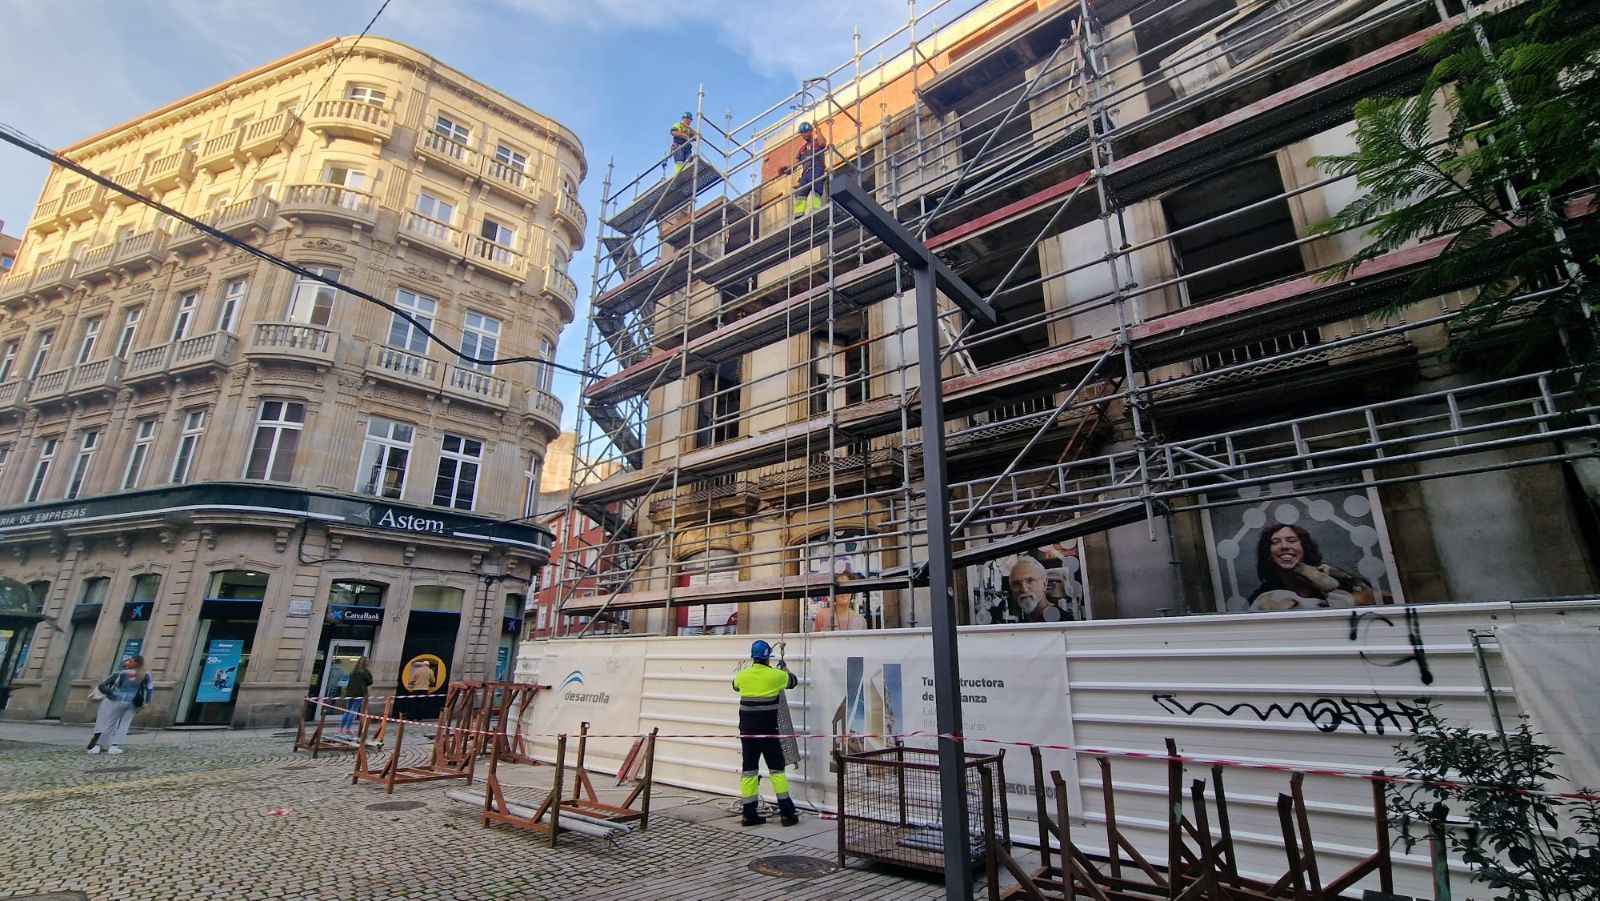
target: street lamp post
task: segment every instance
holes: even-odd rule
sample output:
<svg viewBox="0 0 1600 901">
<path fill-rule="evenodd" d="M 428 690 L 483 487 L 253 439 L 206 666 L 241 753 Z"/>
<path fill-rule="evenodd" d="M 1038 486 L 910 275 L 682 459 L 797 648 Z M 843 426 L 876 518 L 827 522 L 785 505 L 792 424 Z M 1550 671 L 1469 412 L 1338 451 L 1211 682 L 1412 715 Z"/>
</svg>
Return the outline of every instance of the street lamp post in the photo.
<svg viewBox="0 0 1600 901">
<path fill-rule="evenodd" d="M 953 587 L 951 530 L 941 377 L 937 292 L 942 290 L 979 328 L 993 325 L 998 320 L 992 307 L 864 190 L 853 174 L 842 173 L 830 179 L 830 198 L 909 266 L 913 275 L 917 327 L 918 383 L 926 505 L 927 578 L 930 592 L 935 698 L 947 901 L 970 901 L 973 878 L 966 799 L 955 597 Z"/>
</svg>

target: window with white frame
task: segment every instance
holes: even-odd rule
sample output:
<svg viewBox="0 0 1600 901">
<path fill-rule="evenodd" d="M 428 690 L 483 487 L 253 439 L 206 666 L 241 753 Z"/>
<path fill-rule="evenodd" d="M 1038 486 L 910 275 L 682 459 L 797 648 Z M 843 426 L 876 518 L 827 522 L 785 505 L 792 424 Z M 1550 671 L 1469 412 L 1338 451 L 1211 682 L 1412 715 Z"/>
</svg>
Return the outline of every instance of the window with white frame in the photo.
<svg viewBox="0 0 1600 901">
<path fill-rule="evenodd" d="M 139 487 L 150 456 L 157 429 L 157 417 L 150 417 L 136 421 L 134 428 L 134 439 L 130 452 L 122 483 L 122 490 L 129 490 Z"/>
<path fill-rule="evenodd" d="M 511 250 L 515 241 L 515 229 L 490 217 L 486 216 L 481 221 L 479 236 L 484 240 L 478 244 L 478 255 L 497 263 L 508 264 L 511 259 Z"/>
<path fill-rule="evenodd" d="M 525 494 L 522 517 L 527 518 L 535 517 L 538 511 L 538 501 L 539 487 L 542 476 L 542 459 L 537 455 L 530 455 L 528 466 L 525 472 Z"/>
<path fill-rule="evenodd" d="M 14 370 L 16 360 L 19 354 L 21 341 L 15 340 L 6 343 L 0 354 L 0 384 L 9 380 Z"/>
<path fill-rule="evenodd" d="M 11 455 L 12 448 L 10 444 L 0 444 L 0 479 L 2 481 Z"/>
<path fill-rule="evenodd" d="M 42 439 L 34 471 L 28 491 L 25 497 L 25 502 L 31 503 L 39 500 L 49 475 L 50 468 L 59 449 L 60 439 L 53 437 Z"/>
<path fill-rule="evenodd" d="M 548 338 L 541 338 L 538 353 L 539 362 L 535 364 L 535 387 L 547 394 L 552 393 L 554 367 L 549 363 L 554 360 L 555 346 Z"/>
<path fill-rule="evenodd" d="M 68 500 L 76 499 L 81 493 L 91 467 L 93 458 L 102 434 L 100 430 L 88 430 L 80 434 L 80 450 L 75 460 L 64 498 Z"/>
<path fill-rule="evenodd" d="M 433 501 L 437 505 L 469 510 L 474 508 L 477 480 L 483 454 L 483 443 L 479 440 L 445 433 L 442 441 Z"/>
<path fill-rule="evenodd" d="M 411 316 L 411 320 L 398 313 L 393 313 L 388 338 L 389 346 L 425 356 L 429 346 L 429 338 L 421 329 L 433 330 L 437 302 L 435 299 L 399 288 L 396 293 L 395 306 Z"/>
<path fill-rule="evenodd" d="M 324 327 L 330 324 L 338 291 L 331 286 L 315 279 L 299 276 L 294 283 L 286 317 L 291 322 Z M 335 282 L 339 280 L 341 272 L 337 267 L 319 266 L 305 266 L 307 270 Z"/>
<path fill-rule="evenodd" d="M 414 426 L 373 416 L 368 424 L 365 442 L 358 467 L 358 482 L 355 489 L 358 493 L 399 500 L 403 495 L 414 434 Z"/>
<path fill-rule="evenodd" d="M 416 203 L 416 215 L 411 217 L 411 230 L 428 237 L 443 241 L 450 241 L 450 230 L 454 215 L 454 204 L 442 199 L 425 191 L 420 191 Z"/>
<path fill-rule="evenodd" d="M 386 91 L 379 87 L 370 85 L 351 83 L 346 87 L 346 99 L 381 107 L 385 106 L 387 98 Z"/>
<path fill-rule="evenodd" d="M 179 296 L 170 339 L 174 342 L 187 338 L 191 333 L 195 316 L 197 311 L 199 296 L 197 292 L 185 292 Z"/>
<path fill-rule="evenodd" d="M 226 282 L 218 319 L 217 330 L 230 333 L 235 332 L 240 321 L 248 289 L 248 279 L 236 278 Z"/>
<path fill-rule="evenodd" d="M 493 175 L 516 186 L 521 186 L 523 182 L 523 177 L 527 170 L 527 159 L 526 155 L 504 144 L 498 144 L 494 156 L 494 164 L 491 171 Z"/>
<path fill-rule="evenodd" d="M 103 322 L 103 317 L 94 317 L 85 321 L 76 360 L 76 365 L 82 365 L 91 361 Z"/>
<path fill-rule="evenodd" d="M 199 443 L 204 433 L 207 417 L 206 410 L 190 410 L 185 413 L 179 443 L 170 478 L 171 484 L 186 484 L 190 479 Z"/>
<path fill-rule="evenodd" d="M 121 326 L 119 330 L 114 356 L 119 359 L 126 359 L 132 348 L 136 337 L 143 310 L 143 305 L 128 308 L 123 313 Z"/>
<path fill-rule="evenodd" d="M 28 369 L 27 378 L 31 380 L 37 377 L 48 358 L 54 339 L 54 331 L 46 331 L 41 333 L 36 341 L 34 354 Z"/>
<path fill-rule="evenodd" d="M 262 400 L 256 428 L 244 474 L 246 479 L 264 479 L 276 481 L 288 481 L 291 477 L 306 412 L 304 403 L 284 400 Z"/>
<path fill-rule="evenodd" d="M 437 114 L 433 128 L 435 133 L 459 144 L 467 144 L 470 137 L 470 129 L 466 126 L 443 114 Z"/>
<path fill-rule="evenodd" d="M 483 373 L 493 372 L 493 364 L 473 361 L 494 359 L 497 355 L 501 324 L 499 320 L 473 311 L 467 311 L 464 318 L 462 332 L 460 365 L 464 368 L 474 369 Z"/>
</svg>

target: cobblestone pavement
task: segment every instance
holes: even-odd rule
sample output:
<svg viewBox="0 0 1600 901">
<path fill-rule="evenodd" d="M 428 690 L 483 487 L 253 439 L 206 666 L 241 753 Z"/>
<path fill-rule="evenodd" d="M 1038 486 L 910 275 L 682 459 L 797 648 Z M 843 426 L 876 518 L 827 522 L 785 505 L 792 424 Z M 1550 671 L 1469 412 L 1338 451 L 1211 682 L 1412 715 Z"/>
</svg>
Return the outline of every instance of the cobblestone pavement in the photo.
<svg viewBox="0 0 1600 901">
<path fill-rule="evenodd" d="M 288 737 L 232 737 L 168 745 L 130 741 L 128 753 L 115 757 L 87 755 L 76 745 L 10 741 L 0 724 L 0 896 L 79 891 L 94 901 L 192 899 L 637 899 L 910 899 L 943 897 L 941 886 L 889 873 L 850 869 L 812 880 L 785 879 L 753 873 L 747 866 L 757 856 L 798 853 L 830 859 L 831 834 L 824 824 L 810 820 L 783 836 L 807 835 L 802 842 L 778 841 L 776 827 L 739 832 L 722 799 L 661 787 L 649 830 L 612 841 L 566 834 L 554 850 L 533 834 L 500 825 L 485 830 L 469 805 L 445 798 L 460 782 L 402 786 L 389 798 L 375 785 L 349 785 L 350 757 L 294 755 Z M 389 812 L 369 810 L 369 805 L 392 800 L 424 801 L 425 807 Z"/>
</svg>

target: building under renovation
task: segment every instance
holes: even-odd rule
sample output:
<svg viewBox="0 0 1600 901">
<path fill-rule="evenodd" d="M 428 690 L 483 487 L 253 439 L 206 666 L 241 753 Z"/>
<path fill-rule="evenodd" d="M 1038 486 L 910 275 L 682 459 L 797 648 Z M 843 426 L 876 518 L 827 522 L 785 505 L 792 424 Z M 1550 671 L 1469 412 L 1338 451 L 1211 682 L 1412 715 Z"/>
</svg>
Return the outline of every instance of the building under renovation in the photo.
<svg viewBox="0 0 1600 901">
<path fill-rule="evenodd" d="M 1559 597 L 1595 592 L 1595 506 L 1582 459 L 1594 453 L 1595 424 L 1558 371 L 1508 367 L 1517 327 L 1465 346 L 1455 320 L 1473 286 L 1391 311 L 1416 274 L 1449 240 L 1422 241 L 1334 279 L 1324 272 L 1364 244 L 1359 230 L 1320 236 L 1311 230 L 1357 196 L 1354 180 L 1326 175 L 1312 157 L 1354 151 L 1352 105 L 1365 97 L 1415 90 L 1432 64 L 1418 48 L 1461 19 L 1457 0 L 995 0 L 960 12 L 945 2 L 914 14 L 902 29 L 741 125 L 700 115 L 695 158 L 608 180 L 596 262 L 573 500 L 607 529 L 593 567 L 568 571 L 561 604 L 572 633 L 625 619 L 634 633 L 796 632 L 926 626 L 929 601 L 917 578 L 925 503 L 915 371 L 915 329 L 940 330 L 958 599 L 970 625 Z M 909 271 L 834 204 L 809 200 L 808 162 L 824 143 L 828 175 L 851 174 L 996 307 L 1001 325 L 979 331 L 951 304 L 939 322 L 914 321 Z"/>
</svg>

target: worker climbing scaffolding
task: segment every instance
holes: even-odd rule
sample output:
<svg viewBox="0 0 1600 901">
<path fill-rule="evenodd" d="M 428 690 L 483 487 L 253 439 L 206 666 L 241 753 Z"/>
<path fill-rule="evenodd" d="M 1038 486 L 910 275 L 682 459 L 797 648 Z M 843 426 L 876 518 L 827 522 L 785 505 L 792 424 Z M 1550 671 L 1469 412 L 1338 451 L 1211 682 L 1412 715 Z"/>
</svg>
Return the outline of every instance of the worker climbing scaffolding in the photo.
<svg viewBox="0 0 1600 901">
<path fill-rule="evenodd" d="M 692 124 L 693 120 L 692 113 L 685 111 L 679 122 L 673 124 L 669 131 L 672 142 L 670 155 L 675 164 L 674 173 L 681 171 L 693 156 L 694 150 L 694 143 L 700 136 Z"/>
<path fill-rule="evenodd" d="M 743 812 L 742 826 L 758 826 L 768 821 L 757 812 L 761 761 L 765 760 L 778 803 L 781 825 L 792 826 L 799 822 L 797 811 L 788 791 L 787 766 L 798 761 L 788 760 L 783 743 L 779 738 L 783 692 L 798 685 L 798 681 L 781 659 L 775 667 L 769 665 L 772 650 L 769 642 L 758 640 L 751 645 L 752 665 L 739 671 L 733 680 L 733 687 L 740 695 L 739 726 L 742 756 L 740 790 Z"/>
<path fill-rule="evenodd" d="M 794 217 L 801 218 L 824 207 L 828 169 L 826 157 L 827 142 L 810 122 L 802 122 L 798 128 L 802 141 L 797 153 L 795 169 L 799 176 L 795 197 Z"/>
</svg>

